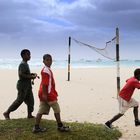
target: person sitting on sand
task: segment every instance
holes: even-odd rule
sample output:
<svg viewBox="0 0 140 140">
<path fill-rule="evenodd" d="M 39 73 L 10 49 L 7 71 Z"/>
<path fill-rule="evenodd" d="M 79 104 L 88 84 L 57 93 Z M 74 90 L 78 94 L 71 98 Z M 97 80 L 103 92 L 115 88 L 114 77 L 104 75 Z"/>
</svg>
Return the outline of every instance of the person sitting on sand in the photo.
<svg viewBox="0 0 140 140">
<path fill-rule="evenodd" d="M 140 125 L 140 121 L 138 115 L 138 109 L 139 105 L 137 101 L 133 98 L 132 97 L 132 96 L 134 92 L 135 88 L 140 89 L 140 82 L 139 84 L 140 78 L 140 69 L 136 69 L 134 72 L 134 76 L 130 78 L 127 81 L 126 79 L 126 83 L 125 85 L 121 90 L 119 93 L 118 102 L 119 100 L 119 113 L 116 115 L 111 119 L 104 124 L 109 128 L 112 128 L 112 123 L 117 120 L 124 115 L 124 114 L 128 109 L 132 107 L 134 108 L 133 110 L 135 122 L 135 126 L 139 126 Z"/>
<path fill-rule="evenodd" d="M 35 126 L 33 128 L 33 132 L 35 133 L 39 132 L 43 132 L 47 129 L 40 127 L 40 121 L 42 117 L 42 115 L 46 114 L 47 116 L 49 113 L 51 107 L 53 109 L 55 118 L 57 122 L 57 127 L 59 131 L 70 131 L 69 126 L 64 126 L 61 120 L 60 113 L 60 109 L 59 105 L 57 101 L 57 97 L 58 95 L 55 89 L 55 82 L 53 76 L 53 74 L 50 68 L 52 63 L 52 58 L 50 54 L 45 54 L 43 57 L 43 62 L 45 65 L 41 72 L 41 81 L 39 90 L 38 95 L 39 95 L 40 103 L 39 110 L 36 116 Z"/>
<path fill-rule="evenodd" d="M 31 54 L 29 50 L 27 49 L 25 49 L 21 51 L 22 62 L 20 64 L 18 68 L 18 71 L 19 79 L 17 83 L 17 86 L 18 94 L 16 99 L 10 106 L 7 110 L 7 111 L 3 113 L 3 114 L 5 118 L 6 119 L 10 119 L 10 114 L 11 112 L 16 110 L 24 101 L 27 106 L 27 111 L 28 113 L 27 118 L 33 118 L 32 113 L 34 109 L 34 97 L 33 97 L 31 81 L 35 79 L 37 76 L 38 78 L 37 74 L 33 73 L 30 73 L 29 65 L 28 65 L 27 61 L 29 61 L 31 57 Z"/>
</svg>

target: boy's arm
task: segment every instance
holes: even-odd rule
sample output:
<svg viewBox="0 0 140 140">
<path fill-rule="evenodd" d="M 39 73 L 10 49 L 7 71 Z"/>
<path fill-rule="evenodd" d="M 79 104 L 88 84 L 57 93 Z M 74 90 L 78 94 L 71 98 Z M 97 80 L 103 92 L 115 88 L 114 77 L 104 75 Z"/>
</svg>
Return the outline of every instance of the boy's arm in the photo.
<svg viewBox="0 0 140 140">
<path fill-rule="evenodd" d="M 24 78 L 31 79 L 35 79 L 37 76 L 37 74 L 28 72 L 28 74 L 27 72 L 28 70 L 26 69 L 28 69 L 26 65 L 22 64 L 19 66 L 19 75 Z"/>
<path fill-rule="evenodd" d="M 21 71 L 19 71 L 19 75 L 25 78 L 30 79 L 35 79 L 37 76 L 37 74 L 26 74 Z"/>
<path fill-rule="evenodd" d="M 135 81 L 134 84 L 135 88 L 140 89 L 140 85 L 139 81 Z"/>
<path fill-rule="evenodd" d="M 46 85 L 43 84 L 42 87 L 42 99 L 43 97 L 44 101 L 47 101 L 47 96 L 46 92 L 47 94 L 47 89 Z"/>
<path fill-rule="evenodd" d="M 42 86 L 42 98 L 45 100 L 43 101 L 47 101 L 48 85 L 49 85 L 49 74 L 44 72 L 41 74 L 42 78 L 42 82 L 41 80 Z"/>
</svg>

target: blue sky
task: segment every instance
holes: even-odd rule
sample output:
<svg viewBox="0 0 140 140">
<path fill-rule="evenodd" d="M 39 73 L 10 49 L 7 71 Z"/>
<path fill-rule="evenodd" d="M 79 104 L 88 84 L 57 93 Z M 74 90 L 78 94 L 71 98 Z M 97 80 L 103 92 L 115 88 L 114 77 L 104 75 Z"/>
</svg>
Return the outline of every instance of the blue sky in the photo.
<svg viewBox="0 0 140 140">
<path fill-rule="evenodd" d="M 140 49 L 139 45 L 140 41 L 140 2 L 139 0 L 9 0 L 0 0 L 0 58 L 20 58 L 19 54 L 22 49 L 26 48 L 30 49 L 32 54 L 32 58 L 40 58 L 43 54 L 48 53 L 52 54 L 54 59 L 67 59 L 68 47 L 68 37 L 71 36 L 81 41 L 89 44 L 94 46 L 98 48 L 105 48 L 105 42 L 111 39 L 115 36 L 115 30 L 118 26 L 120 30 L 120 59 L 140 59 L 140 54 L 139 56 Z M 103 57 L 92 50 L 86 47 L 82 47 L 77 45 L 72 42 L 72 51 L 71 49 L 73 59 L 79 59 L 83 58 L 88 59 L 96 59 Z"/>
</svg>

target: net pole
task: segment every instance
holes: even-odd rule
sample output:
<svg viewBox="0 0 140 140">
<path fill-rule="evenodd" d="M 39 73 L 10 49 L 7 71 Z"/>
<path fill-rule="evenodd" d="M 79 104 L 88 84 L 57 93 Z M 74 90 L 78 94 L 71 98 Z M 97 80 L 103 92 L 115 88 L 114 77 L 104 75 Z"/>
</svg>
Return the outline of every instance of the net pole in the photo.
<svg viewBox="0 0 140 140">
<path fill-rule="evenodd" d="M 70 81 L 70 61 L 71 55 L 70 57 L 71 44 L 71 37 L 69 37 L 69 41 L 68 52 L 68 81 Z"/>
<path fill-rule="evenodd" d="M 117 70 L 117 97 L 118 99 L 118 95 L 120 91 L 120 65 L 119 60 L 120 62 L 119 49 L 119 29 L 117 26 L 116 31 L 116 56 Z"/>
</svg>

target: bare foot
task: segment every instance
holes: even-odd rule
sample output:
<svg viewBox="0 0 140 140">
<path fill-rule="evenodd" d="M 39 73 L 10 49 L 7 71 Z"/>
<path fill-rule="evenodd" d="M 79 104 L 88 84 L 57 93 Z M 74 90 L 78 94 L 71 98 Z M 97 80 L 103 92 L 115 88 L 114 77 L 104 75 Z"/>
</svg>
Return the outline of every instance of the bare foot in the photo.
<svg viewBox="0 0 140 140">
<path fill-rule="evenodd" d="M 10 118 L 9 113 L 5 112 L 3 114 L 6 120 L 10 120 Z"/>
</svg>

